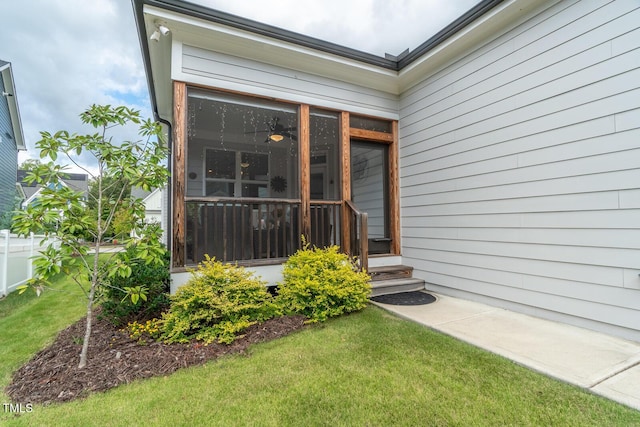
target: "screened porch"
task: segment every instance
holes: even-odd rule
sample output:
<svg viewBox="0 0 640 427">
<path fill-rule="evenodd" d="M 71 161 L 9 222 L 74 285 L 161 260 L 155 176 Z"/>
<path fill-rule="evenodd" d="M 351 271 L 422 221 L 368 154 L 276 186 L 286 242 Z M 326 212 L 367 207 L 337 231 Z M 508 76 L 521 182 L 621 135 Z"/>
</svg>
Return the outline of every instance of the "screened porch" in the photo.
<svg viewBox="0 0 640 427">
<path fill-rule="evenodd" d="M 193 87 L 174 83 L 176 124 L 174 128 L 173 160 L 173 222 L 172 267 L 178 269 L 199 263 L 207 255 L 222 261 L 253 265 L 281 263 L 302 246 L 302 235 L 312 247 L 337 245 L 366 264 L 367 253 L 398 253 L 397 195 L 396 124 L 390 121 L 371 119 L 318 108 Z"/>
</svg>

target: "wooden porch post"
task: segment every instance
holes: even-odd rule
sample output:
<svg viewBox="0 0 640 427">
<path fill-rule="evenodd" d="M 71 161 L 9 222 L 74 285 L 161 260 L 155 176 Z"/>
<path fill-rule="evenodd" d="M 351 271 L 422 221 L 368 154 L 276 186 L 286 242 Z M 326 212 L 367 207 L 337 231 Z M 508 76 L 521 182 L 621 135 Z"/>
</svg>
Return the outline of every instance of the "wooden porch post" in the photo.
<svg viewBox="0 0 640 427">
<path fill-rule="evenodd" d="M 299 133 L 300 141 L 300 163 L 301 185 L 300 191 L 301 205 L 301 216 L 302 232 L 307 242 L 311 242 L 311 213 L 310 200 L 311 196 L 310 179 L 310 110 L 309 105 L 303 104 L 300 107 L 299 121 L 300 119 L 300 129 Z"/>
<path fill-rule="evenodd" d="M 401 251 L 401 235 L 400 212 L 399 189 L 399 160 L 398 162 L 399 152 L 398 121 L 392 121 L 392 130 L 393 140 L 388 148 L 389 172 L 389 198 L 390 234 L 392 238 L 391 246 L 390 250 L 392 254 L 400 255 Z"/>
<path fill-rule="evenodd" d="M 174 94 L 173 129 L 173 169 L 172 173 L 173 191 L 173 220 L 172 263 L 173 267 L 183 267 L 185 263 L 185 170 L 186 125 L 187 96 L 185 83 L 175 81 L 173 87 Z"/>
<path fill-rule="evenodd" d="M 342 219 L 341 223 L 342 227 L 341 233 L 342 251 L 348 254 L 352 253 L 351 249 L 350 235 L 351 237 L 350 229 L 349 210 L 345 202 L 351 199 L 351 186 L 350 153 L 350 118 L 348 112 L 342 112 L 340 121 L 341 133 L 341 139 L 340 143 L 342 156 L 341 155 L 342 186 L 341 190 L 342 208 Z"/>
</svg>

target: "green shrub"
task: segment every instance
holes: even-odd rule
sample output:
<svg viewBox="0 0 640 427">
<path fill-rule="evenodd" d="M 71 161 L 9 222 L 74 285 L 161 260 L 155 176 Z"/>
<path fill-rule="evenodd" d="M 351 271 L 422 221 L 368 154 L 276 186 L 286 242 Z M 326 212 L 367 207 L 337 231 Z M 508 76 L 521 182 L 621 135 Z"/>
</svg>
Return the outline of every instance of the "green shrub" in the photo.
<svg viewBox="0 0 640 427">
<path fill-rule="evenodd" d="M 186 342 L 195 339 L 210 343 L 216 341 L 223 343 L 230 343 L 236 339 L 239 333 L 252 324 L 266 320 L 278 314 L 278 309 L 264 283 L 254 277 L 252 273 L 241 267 L 215 261 L 207 256 L 186 284 L 180 288 L 171 298 L 171 305 L 169 311 L 163 315 L 163 339 L 167 342 Z"/>
<path fill-rule="evenodd" d="M 165 251 L 163 265 L 145 264 L 142 260 L 128 261 L 134 259 L 135 248 L 131 247 L 125 251 L 119 253 L 115 256 L 126 263 L 131 267 L 131 273 L 129 277 L 123 278 L 119 276 L 111 277 L 106 285 L 102 287 L 104 290 L 101 301 L 102 310 L 101 317 L 107 319 L 115 325 L 120 326 L 132 321 L 144 320 L 159 316 L 169 305 L 170 276 L 169 269 L 169 252 Z M 138 288 L 144 291 L 146 298 L 133 298 L 134 302 L 126 290 L 127 288 L 132 289 Z"/>
<path fill-rule="evenodd" d="M 283 273 L 284 281 L 278 286 L 278 301 L 288 314 L 296 313 L 305 315 L 309 322 L 322 322 L 328 318 L 365 308 L 370 292 L 369 277 L 366 273 L 358 271 L 356 266 L 347 255 L 339 252 L 337 245 L 323 249 L 317 248 L 311 249 L 308 246 L 292 255 L 284 265 Z"/>
</svg>

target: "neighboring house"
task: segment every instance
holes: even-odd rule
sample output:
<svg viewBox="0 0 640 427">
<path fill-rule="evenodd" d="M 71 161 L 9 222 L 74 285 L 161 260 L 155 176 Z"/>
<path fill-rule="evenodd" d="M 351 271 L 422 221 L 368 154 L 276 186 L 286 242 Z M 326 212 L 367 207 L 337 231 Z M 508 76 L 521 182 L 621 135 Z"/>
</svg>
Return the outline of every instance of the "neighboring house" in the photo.
<svg viewBox="0 0 640 427">
<path fill-rule="evenodd" d="M 414 275 L 426 281 L 426 289 L 640 340 L 640 42 L 640 4 L 635 1 L 594 2 L 567 0 L 485 0 L 413 51 L 398 58 L 375 56 L 178 0 L 133 0 L 155 117 L 170 127 L 172 158 L 170 228 L 174 288 L 186 280 L 185 268 L 201 261 L 205 254 L 251 266 L 269 280 L 276 280 L 280 265 L 298 246 L 297 237 L 302 233 L 314 244 L 338 243 L 347 253 L 366 253 L 367 242 L 377 263 L 404 263 L 415 267 Z M 368 230 L 359 228 L 358 211 L 368 213 Z"/>
<path fill-rule="evenodd" d="M 41 185 L 33 183 L 30 184 L 24 181 L 29 171 L 21 169 L 17 171 L 17 181 L 21 188 L 22 193 L 24 196 L 24 200 L 21 207 L 24 209 L 33 202 L 36 201 L 43 187 Z M 62 184 L 75 191 L 79 191 L 83 193 L 86 201 L 88 194 L 88 175 L 86 174 L 68 173 L 66 178 L 61 180 Z"/>
<path fill-rule="evenodd" d="M 151 191 L 146 191 L 140 188 L 134 187 L 131 192 L 131 196 L 135 198 L 141 199 L 145 207 L 145 222 L 149 223 L 154 222 L 160 225 L 163 231 L 163 236 L 162 241 L 166 243 L 167 239 L 166 233 L 167 227 L 167 216 L 162 213 L 166 212 L 166 189 L 162 188 L 158 188 Z"/>
<path fill-rule="evenodd" d="M 18 166 L 18 151 L 26 150 L 18 105 L 17 97 L 11 64 L 0 59 L 0 216 L 6 212 L 13 210 L 16 197 L 16 173 Z"/>
</svg>

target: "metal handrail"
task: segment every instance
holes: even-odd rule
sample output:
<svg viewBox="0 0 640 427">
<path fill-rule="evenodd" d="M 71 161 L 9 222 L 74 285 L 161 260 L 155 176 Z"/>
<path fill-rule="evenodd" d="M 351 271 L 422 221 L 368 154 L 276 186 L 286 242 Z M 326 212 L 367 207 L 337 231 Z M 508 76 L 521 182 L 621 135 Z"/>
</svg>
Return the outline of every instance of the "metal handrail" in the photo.
<svg viewBox="0 0 640 427">
<path fill-rule="evenodd" d="M 351 200 L 346 200 L 345 202 L 350 214 L 348 220 L 350 223 L 350 256 L 359 258 L 359 267 L 361 271 L 366 271 L 368 268 L 368 214 L 358 209 L 356 205 Z"/>
</svg>

